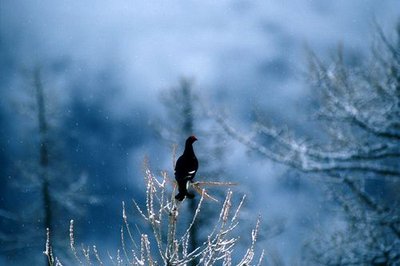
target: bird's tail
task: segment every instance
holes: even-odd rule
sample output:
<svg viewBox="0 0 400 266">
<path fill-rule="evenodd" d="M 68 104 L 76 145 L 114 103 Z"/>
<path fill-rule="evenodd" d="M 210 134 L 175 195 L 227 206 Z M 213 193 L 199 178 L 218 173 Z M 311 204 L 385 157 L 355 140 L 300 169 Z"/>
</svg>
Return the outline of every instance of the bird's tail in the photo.
<svg viewBox="0 0 400 266">
<path fill-rule="evenodd" d="M 196 196 L 192 193 L 188 192 L 187 191 L 186 196 L 187 198 L 192 199 Z"/>
<path fill-rule="evenodd" d="M 182 201 L 185 197 L 185 193 L 179 192 L 175 197 L 175 199 L 179 200 L 177 201 Z"/>
<path fill-rule="evenodd" d="M 179 201 L 181 201 L 186 197 L 190 199 L 192 199 L 196 196 L 194 194 L 187 191 L 183 192 L 179 192 L 175 197 L 175 199 L 177 199 Z"/>
</svg>

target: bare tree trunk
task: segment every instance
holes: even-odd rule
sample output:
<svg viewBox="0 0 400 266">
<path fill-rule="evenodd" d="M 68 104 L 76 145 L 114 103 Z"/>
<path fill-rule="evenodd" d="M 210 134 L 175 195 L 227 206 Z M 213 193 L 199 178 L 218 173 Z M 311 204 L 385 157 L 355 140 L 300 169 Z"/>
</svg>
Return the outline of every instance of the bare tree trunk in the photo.
<svg viewBox="0 0 400 266">
<path fill-rule="evenodd" d="M 34 82 L 36 97 L 38 120 L 39 127 L 40 149 L 40 157 L 39 162 L 40 172 L 39 172 L 42 177 L 42 184 L 41 182 L 42 190 L 43 207 L 44 213 L 44 229 L 48 228 L 52 232 L 52 224 L 51 197 L 49 189 L 49 184 L 48 169 L 49 165 L 48 140 L 48 127 L 46 117 L 45 102 L 43 88 L 40 75 L 40 69 L 36 68 L 34 72 Z M 46 264 L 49 265 L 49 263 L 46 259 Z"/>
<path fill-rule="evenodd" d="M 191 84 L 187 81 L 183 79 L 182 84 L 183 104 L 184 104 L 183 111 L 184 118 L 182 131 L 183 131 L 185 136 L 189 136 L 189 135 L 193 134 L 194 130 L 193 119 L 193 105 L 192 107 L 193 101 L 191 95 Z M 191 229 L 190 236 L 190 251 L 195 250 L 199 246 L 200 242 L 198 238 L 197 225 L 198 223 L 196 219 Z M 188 216 L 192 217 L 195 215 L 197 204 L 195 200 L 189 200 L 189 205 L 190 215 Z M 191 262 L 191 265 L 196 265 L 197 263 L 195 260 Z"/>
</svg>

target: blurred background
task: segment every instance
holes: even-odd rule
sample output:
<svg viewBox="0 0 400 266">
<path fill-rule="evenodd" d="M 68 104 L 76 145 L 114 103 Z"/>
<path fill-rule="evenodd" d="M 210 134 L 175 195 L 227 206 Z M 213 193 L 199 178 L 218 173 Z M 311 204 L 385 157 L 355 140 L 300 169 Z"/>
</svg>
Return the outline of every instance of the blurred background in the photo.
<svg viewBox="0 0 400 266">
<path fill-rule="evenodd" d="M 201 163 L 197 180 L 235 181 L 240 185 L 232 188 L 239 198 L 244 194 L 248 195 L 240 229 L 249 234 L 258 213 L 264 218 L 258 247 L 266 250 L 266 265 L 312 264 L 312 255 L 305 257 L 304 248 L 315 241 L 315 237 L 346 226 L 346 222 L 336 203 L 329 198 L 324 179 L 306 175 L 301 171 L 264 154 L 239 138 L 254 139 L 265 145 L 274 145 L 266 140 L 258 138 L 255 123 L 262 120 L 299 135 L 318 136 L 321 130 L 311 118 L 318 104 L 315 88 L 308 82 L 310 53 L 328 62 L 341 48 L 350 65 L 364 64 L 376 37 L 377 25 L 390 40 L 394 36 L 400 15 L 400 3 L 396 0 L 315 1 L 305 0 L 279 1 L 136 1 L 121 0 L 107 1 L 22 1 L 0 0 L 0 233 L 0 265 L 40 265 L 44 265 L 45 228 L 49 227 L 60 251 L 68 247 L 69 221 L 74 218 L 77 241 L 96 245 L 105 255 L 107 250 L 114 253 L 120 246 L 121 202 L 143 201 L 145 194 L 143 180 L 143 162 L 147 157 L 151 168 L 156 174 L 165 169 L 173 177 L 173 145 L 177 145 L 177 154 L 182 153 L 184 141 L 188 135 L 195 134 L 199 140 L 193 145 Z M 225 188 L 214 188 L 209 192 L 217 197 L 224 193 Z M 131 214 L 132 223 L 140 224 L 140 217 Z M 395 156 L 391 164 L 396 165 L 399 157 Z"/>
</svg>

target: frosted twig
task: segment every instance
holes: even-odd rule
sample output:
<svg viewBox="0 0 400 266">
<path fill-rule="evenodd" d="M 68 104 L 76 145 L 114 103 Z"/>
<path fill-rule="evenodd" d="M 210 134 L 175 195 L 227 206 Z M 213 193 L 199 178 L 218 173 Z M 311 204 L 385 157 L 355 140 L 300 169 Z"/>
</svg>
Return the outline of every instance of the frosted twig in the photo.
<svg viewBox="0 0 400 266">
<path fill-rule="evenodd" d="M 263 249 L 258 262 L 257 266 L 261 266 L 265 255 L 265 250 Z"/>
<path fill-rule="evenodd" d="M 109 252 L 108 250 L 107 252 L 108 256 L 111 262 L 114 266 L 116 266 L 116 262 L 115 264 L 114 259 L 112 256 Z"/>
<path fill-rule="evenodd" d="M 63 266 L 63 265 L 56 256 L 55 260 L 56 264 L 55 262 L 55 266 Z"/>
<path fill-rule="evenodd" d="M 138 248 L 136 241 L 135 241 L 131 232 L 127 217 L 126 213 L 125 204 L 123 200 L 122 204 L 123 214 L 122 214 L 125 226 L 127 231 L 132 244 L 137 248 Z"/>
<path fill-rule="evenodd" d="M 86 250 L 83 244 L 82 245 L 82 252 L 85 258 L 88 265 L 91 265 L 90 254 L 90 247 L 88 246 Z"/>
<path fill-rule="evenodd" d="M 99 253 L 98 253 L 96 245 L 93 245 L 93 250 L 97 261 L 100 265 L 104 265 L 101 259 L 100 258 Z"/>
<path fill-rule="evenodd" d="M 120 254 L 120 250 L 118 248 L 117 253 L 116 259 L 117 261 L 117 265 L 119 266 L 123 264 L 123 259 L 122 259 Z"/>
<path fill-rule="evenodd" d="M 135 206 L 139 213 L 142 217 L 144 219 L 147 221 L 148 221 L 148 218 L 141 209 L 138 205 L 134 199 L 132 199 L 133 202 Z"/>
<path fill-rule="evenodd" d="M 70 220 L 69 234 L 70 240 L 70 247 L 73 254 L 75 258 L 81 265 L 83 264 L 79 257 L 78 258 L 77 252 L 75 247 L 74 232 L 74 220 Z"/>
<path fill-rule="evenodd" d="M 46 238 L 45 251 L 43 252 L 47 257 L 50 266 L 54 264 L 54 260 L 51 247 L 50 240 L 50 232 L 49 228 L 46 228 Z"/>
<path fill-rule="evenodd" d="M 243 195 L 243 196 L 238 206 L 232 219 L 232 222 L 236 222 L 237 218 L 238 219 L 240 211 L 246 197 L 246 195 Z"/>
<path fill-rule="evenodd" d="M 194 183 L 193 182 L 192 186 L 196 191 L 198 193 L 204 198 L 212 200 L 216 202 L 220 202 L 218 200 L 208 194 L 205 189 L 202 189 L 198 184 Z"/>
<path fill-rule="evenodd" d="M 183 251 L 183 255 L 186 256 L 187 256 L 187 249 L 189 242 L 190 236 L 190 232 L 195 223 L 196 220 L 201 208 L 204 197 L 205 191 L 203 190 L 198 204 L 194 214 L 191 222 L 187 228 L 186 231 L 181 238 L 181 244 L 182 242 L 184 246 Z"/>
<path fill-rule="evenodd" d="M 130 265 L 130 263 L 129 256 L 128 256 L 125 245 L 124 233 L 123 226 L 121 226 L 120 232 L 121 244 L 123 252 L 124 252 L 125 258 Z"/>
</svg>

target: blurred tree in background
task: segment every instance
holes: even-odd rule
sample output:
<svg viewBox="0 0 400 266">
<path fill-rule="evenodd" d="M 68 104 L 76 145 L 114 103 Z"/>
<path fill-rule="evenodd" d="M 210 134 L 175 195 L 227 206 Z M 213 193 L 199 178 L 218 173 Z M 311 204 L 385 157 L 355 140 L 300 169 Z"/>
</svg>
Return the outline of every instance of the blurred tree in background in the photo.
<svg viewBox="0 0 400 266">
<path fill-rule="evenodd" d="M 306 170 L 318 171 L 341 182 L 331 184 L 332 197 L 341 205 L 348 227 L 334 232 L 321 242 L 319 239 L 310 245 L 311 256 L 318 262 L 329 265 L 335 264 L 380 265 L 394 265 L 400 263 L 400 27 L 397 28 L 395 41 L 390 41 L 378 26 L 376 40 L 370 58 L 361 65 L 355 66 L 347 66 L 341 51 L 329 67 L 321 62 L 314 56 L 311 61 L 311 78 L 316 88 L 320 89 L 321 108 L 317 115 L 320 120 L 324 121 L 330 134 L 330 142 L 313 147 L 306 143 L 306 157 L 301 161 L 310 163 L 311 167 L 302 167 Z"/>
<path fill-rule="evenodd" d="M 160 122 L 157 131 L 161 134 L 162 138 L 166 140 L 171 144 L 182 148 L 186 138 L 191 135 L 195 135 L 201 144 L 194 147 L 197 156 L 199 160 L 199 171 L 196 176 L 194 181 L 219 181 L 224 174 L 224 155 L 226 151 L 224 137 L 222 133 L 208 116 L 201 105 L 201 101 L 194 88 L 193 80 L 182 78 L 178 86 L 174 87 L 164 92 L 161 96 L 161 100 L 167 112 L 162 122 Z M 190 247 L 192 251 L 201 244 L 205 239 L 206 235 L 201 234 L 207 226 L 206 218 L 217 211 L 206 202 L 203 207 L 203 212 L 207 214 L 198 217 L 191 229 L 190 234 Z M 199 194 L 194 200 L 187 200 L 189 212 L 188 217 L 192 217 L 196 211 Z M 222 194 L 216 189 L 208 192 L 219 199 Z M 195 261 L 191 262 L 195 265 Z"/>
<path fill-rule="evenodd" d="M 400 263 L 400 24 L 397 30 L 395 40 L 389 39 L 378 26 L 375 41 L 370 57 L 359 64 L 348 64 L 341 49 L 336 57 L 327 64 L 322 62 L 314 55 L 310 55 L 310 80 L 317 92 L 319 109 L 316 113 L 317 122 L 321 124 L 319 133 L 306 137 L 299 137 L 289 130 L 277 128 L 266 122 L 266 116 L 260 116 L 255 124 L 255 131 L 251 138 L 246 137 L 227 124 L 224 118 L 217 119 L 229 134 L 245 144 L 251 149 L 271 160 L 285 164 L 306 174 L 319 178 L 328 188 L 329 194 L 340 207 L 338 214 L 345 222 L 343 227 L 333 223 L 330 230 L 320 233 L 306 245 L 306 259 L 322 265 L 396 265 Z"/>
<path fill-rule="evenodd" d="M 26 123 L 19 129 L 24 132 L 22 137 L 24 145 L 23 149 L 29 154 L 28 158 L 15 160 L 16 173 L 13 177 L 13 183 L 16 193 L 24 194 L 24 202 L 16 202 L 8 212 L 9 219 L 3 221 L 7 230 L 2 230 L 0 251 L 10 257 L 10 261 L 14 260 L 38 264 L 36 260 L 39 256 L 30 255 L 41 251 L 46 235 L 46 227 L 54 233 L 52 246 L 59 247 L 60 252 L 67 244 L 62 229 L 67 226 L 71 214 L 80 215 L 84 213 L 83 205 L 89 201 L 93 202 L 97 199 L 88 195 L 85 189 L 87 176 L 83 174 L 79 175 L 69 169 L 62 157 L 62 137 L 68 132 L 61 132 L 57 130 L 59 112 L 56 107 L 52 105 L 56 96 L 48 87 L 49 78 L 43 78 L 45 71 L 41 67 L 36 67 L 31 70 L 24 70 L 24 79 L 29 81 L 25 97 L 21 97 L 14 107 L 21 111 L 25 114 Z"/>
</svg>

